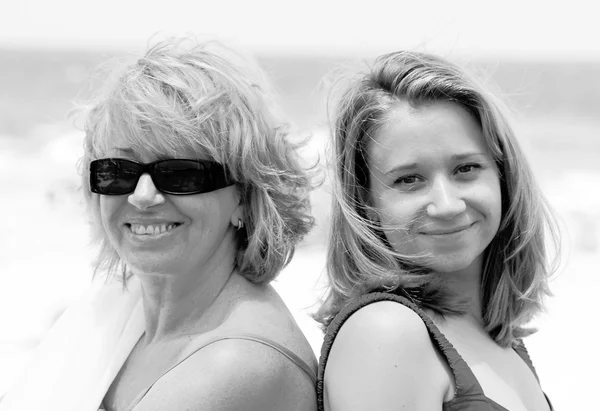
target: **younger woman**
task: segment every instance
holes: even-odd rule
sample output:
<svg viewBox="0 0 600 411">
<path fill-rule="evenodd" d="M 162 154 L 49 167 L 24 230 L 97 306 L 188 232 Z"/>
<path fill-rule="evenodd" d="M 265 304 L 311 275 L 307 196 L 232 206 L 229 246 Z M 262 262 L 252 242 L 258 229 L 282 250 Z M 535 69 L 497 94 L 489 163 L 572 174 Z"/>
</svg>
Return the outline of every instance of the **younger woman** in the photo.
<svg viewBox="0 0 600 411">
<path fill-rule="evenodd" d="M 334 205 L 328 264 L 331 290 L 317 317 L 328 328 L 321 356 L 318 389 L 319 410 L 358 410 L 551 410 L 543 391 L 521 338 L 533 332 L 523 327 L 540 311 L 543 297 L 549 294 L 547 282 L 550 271 L 546 262 L 545 235 L 555 226 L 512 130 L 494 99 L 463 71 L 441 58 L 419 53 L 399 52 L 379 57 L 371 70 L 348 87 L 336 110 L 333 134 L 335 158 Z"/>
</svg>

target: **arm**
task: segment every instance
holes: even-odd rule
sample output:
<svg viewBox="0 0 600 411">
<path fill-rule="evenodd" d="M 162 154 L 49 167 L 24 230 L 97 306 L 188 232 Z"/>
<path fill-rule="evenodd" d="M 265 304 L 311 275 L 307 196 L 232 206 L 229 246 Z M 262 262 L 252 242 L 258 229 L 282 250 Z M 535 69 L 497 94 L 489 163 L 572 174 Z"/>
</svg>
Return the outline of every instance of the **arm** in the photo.
<svg viewBox="0 0 600 411">
<path fill-rule="evenodd" d="M 333 411 L 376 410 L 380 411 L 406 409 L 421 411 L 441 410 L 443 401 L 450 387 L 450 382 L 444 366 L 438 357 L 422 320 L 417 314 L 403 305 L 391 302 L 378 302 L 364 307 L 351 316 L 343 325 L 333 344 L 324 376 L 326 409 Z"/>
<path fill-rule="evenodd" d="M 239 410 L 256 411 L 268 411 L 283 410 L 312 411 L 316 409 L 315 387 L 308 377 L 294 364 L 275 350 L 261 344 L 244 340 L 224 340 L 208 346 L 199 351 L 163 377 L 136 407 L 135 411 L 181 410 L 208 411 L 235 411 Z"/>
</svg>

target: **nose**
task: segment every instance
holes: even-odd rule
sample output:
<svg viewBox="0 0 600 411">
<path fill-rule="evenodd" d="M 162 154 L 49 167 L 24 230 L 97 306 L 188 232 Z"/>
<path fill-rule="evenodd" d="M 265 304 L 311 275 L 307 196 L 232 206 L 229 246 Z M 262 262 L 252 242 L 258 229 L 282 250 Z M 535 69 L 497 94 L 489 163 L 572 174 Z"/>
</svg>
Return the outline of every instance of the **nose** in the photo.
<svg viewBox="0 0 600 411">
<path fill-rule="evenodd" d="M 461 194 L 460 188 L 446 178 L 438 178 L 434 183 L 430 193 L 430 200 L 426 210 L 428 215 L 433 218 L 437 218 L 449 220 L 466 211 L 466 204 Z"/>
<path fill-rule="evenodd" d="M 146 173 L 139 178 L 134 192 L 129 195 L 128 202 L 140 210 L 144 210 L 150 207 L 165 203 L 165 196 L 155 186 L 150 175 Z"/>
</svg>

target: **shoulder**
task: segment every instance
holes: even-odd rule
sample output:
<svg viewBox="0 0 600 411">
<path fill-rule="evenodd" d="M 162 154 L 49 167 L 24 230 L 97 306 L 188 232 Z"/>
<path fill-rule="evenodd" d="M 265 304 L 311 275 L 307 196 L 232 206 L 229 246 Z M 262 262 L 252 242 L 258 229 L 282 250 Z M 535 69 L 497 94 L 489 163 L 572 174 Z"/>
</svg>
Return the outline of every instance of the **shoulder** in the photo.
<svg viewBox="0 0 600 411">
<path fill-rule="evenodd" d="M 325 371 L 324 381 L 327 401 L 333 409 L 355 410 L 373 408 L 384 410 L 401 408 L 401 404 L 412 409 L 424 409 L 428 406 L 441 406 L 448 385 L 446 373 L 423 321 L 416 312 L 401 304 L 389 301 L 382 301 L 369 304 L 352 314 L 341 327 L 333 343 Z M 424 404 L 425 408 L 417 404 Z"/>
<path fill-rule="evenodd" d="M 412 329 L 411 330 L 419 329 L 426 330 L 423 321 L 415 311 L 403 304 L 393 301 L 382 300 L 380 301 L 372 302 L 360 308 L 347 318 L 341 329 L 351 330 L 355 328 L 362 329 L 372 327 L 376 327 L 382 331 L 387 331 L 392 333 L 396 333 L 400 330 L 396 327 L 401 325 L 404 330 Z"/>
<path fill-rule="evenodd" d="M 314 410 L 310 407 L 302 407 L 302 398 L 312 398 L 314 404 L 314 388 L 311 381 L 297 370 L 296 366 L 274 349 L 257 342 L 239 339 L 219 340 L 203 348 L 164 376 L 143 401 L 149 404 L 148 410 L 170 409 L 211 410 L 227 411 L 232 410 L 276 410 L 284 408 L 293 401 L 300 404 L 299 410 Z"/>
<path fill-rule="evenodd" d="M 350 316 L 342 325 L 333 343 L 327 367 L 334 366 L 336 358 L 342 358 L 348 355 L 352 355 L 359 351 L 373 356 L 379 354 L 385 357 L 389 355 L 397 355 L 410 352 L 412 356 L 421 353 L 428 353 L 432 344 L 426 327 L 423 321 L 416 312 L 401 304 L 390 301 L 381 301 L 373 303 L 361 308 Z"/>
<path fill-rule="evenodd" d="M 286 347 L 300 357 L 313 368 L 316 374 L 317 364 L 314 352 L 303 331 L 285 303 L 275 289 L 269 285 L 259 287 L 252 285 L 252 292 L 239 299 L 244 303 L 239 303 L 232 311 L 222 328 L 223 332 L 243 332 L 258 335 L 276 342 Z"/>
</svg>

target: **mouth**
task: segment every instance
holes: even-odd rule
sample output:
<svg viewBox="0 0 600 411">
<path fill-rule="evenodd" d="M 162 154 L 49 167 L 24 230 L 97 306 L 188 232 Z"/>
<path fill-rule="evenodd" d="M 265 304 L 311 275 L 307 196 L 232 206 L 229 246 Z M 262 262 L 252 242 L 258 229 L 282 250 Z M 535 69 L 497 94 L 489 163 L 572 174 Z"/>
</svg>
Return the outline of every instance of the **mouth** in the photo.
<svg viewBox="0 0 600 411">
<path fill-rule="evenodd" d="M 438 237 L 454 235 L 454 234 L 458 234 L 472 227 L 475 223 L 472 223 L 472 224 L 460 227 L 453 228 L 441 230 L 436 230 L 424 232 L 421 232 L 421 234 L 431 236 L 438 236 Z"/>
<path fill-rule="evenodd" d="M 147 224 L 127 223 L 125 224 L 128 228 L 131 233 L 138 236 L 156 236 L 167 233 L 171 231 L 177 227 L 181 225 L 181 223 L 173 222 L 172 223 L 152 224 Z"/>
</svg>

